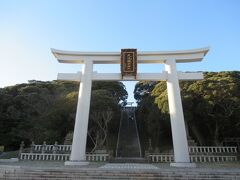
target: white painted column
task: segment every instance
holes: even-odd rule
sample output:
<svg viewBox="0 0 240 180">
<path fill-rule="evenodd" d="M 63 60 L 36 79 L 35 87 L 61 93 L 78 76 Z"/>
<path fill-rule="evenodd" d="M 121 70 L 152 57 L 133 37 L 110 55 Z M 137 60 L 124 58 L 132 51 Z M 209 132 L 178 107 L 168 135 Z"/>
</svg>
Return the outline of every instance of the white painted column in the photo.
<svg viewBox="0 0 240 180">
<path fill-rule="evenodd" d="M 169 106 L 169 110 L 171 122 L 171 127 L 173 143 L 174 152 L 174 156 L 175 162 L 170 164 L 172 165 L 170 166 L 183 167 L 195 167 L 196 165 L 190 162 L 186 132 L 181 99 L 179 83 L 176 67 L 176 63 L 175 59 L 167 59 L 165 63 L 165 69 L 168 73 L 167 82 L 168 100 Z"/>
<path fill-rule="evenodd" d="M 89 111 L 90 107 L 91 91 L 92 81 L 93 63 L 91 59 L 86 59 L 83 65 L 82 70 L 82 74 L 79 91 L 77 109 L 75 121 L 74 132 L 73 136 L 72 149 L 71 153 L 70 160 L 65 162 L 65 165 L 87 165 L 86 158 L 86 147 L 87 135 L 88 127 Z"/>
</svg>

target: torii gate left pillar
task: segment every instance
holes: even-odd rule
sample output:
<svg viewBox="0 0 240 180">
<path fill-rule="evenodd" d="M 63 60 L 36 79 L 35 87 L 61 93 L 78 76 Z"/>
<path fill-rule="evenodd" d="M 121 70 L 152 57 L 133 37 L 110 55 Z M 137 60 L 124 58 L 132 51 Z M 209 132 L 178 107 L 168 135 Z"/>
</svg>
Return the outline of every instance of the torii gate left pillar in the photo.
<svg viewBox="0 0 240 180">
<path fill-rule="evenodd" d="M 83 64 L 83 68 L 81 73 L 74 74 L 70 73 L 66 74 L 59 74 L 57 79 L 62 80 L 80 81 L 80 87 L 74 131 L 72 149 L 70 159 L 70 161 L 65 162 L 65 165 L 87 165 L 86 156 L 86 146 L 88 123 L 90 103 L 92 80 L 110 80 L 114 81 L 129 80 L 145 80 L 156 81 L 163 80 L 167 81 L 168 98 L 173 140 L 174 156 L 174 163 L 171 163 L 171 166 L 182 167 L 195 167 L 195 164 L 190 162 L 184 119 L 179 84 L 178 80 L 198 80 L 203 78 L 203 73 L 187 73 L 177 72 L 176 67 L 176 63 L 183 62 L 190 62 L 201 61 L 210 48 L 199 49 L 184 51 L 153 52 L 142 52 L 138 53 L 138 63 L 161 63 L 165 64 L 165 71 L 161 73 L 137 73 L 136 79 L 133 77 L 127 77 L 123 79 L 120 73 L 99 73 L 93 72 L 93 63 L 104 64 L 113 64 L 120 63 L 120 53 L 97 53 L 93 52 L 89 53 L 83 52 L 61 51 L 52 49 L 53 53 L 60 63 L 76 63 Z"/>
<path fill-rule="evenodd" d="M 72 148 L 71 152 L 70 161 L 66 161 L 64 165 L 87 165 L 88 163 L 86 160 L 86 145 L 87 135 L 88 125 L 89 113 L 90 105 L 91 93 L 92 81 L 93 61 L 90 59 L 86 59 L 83 64 L 82 67 L 82 77 L 80 83 L 79 91 L 77 108 L 75 122 L 73 137 Z"/>
</svg>

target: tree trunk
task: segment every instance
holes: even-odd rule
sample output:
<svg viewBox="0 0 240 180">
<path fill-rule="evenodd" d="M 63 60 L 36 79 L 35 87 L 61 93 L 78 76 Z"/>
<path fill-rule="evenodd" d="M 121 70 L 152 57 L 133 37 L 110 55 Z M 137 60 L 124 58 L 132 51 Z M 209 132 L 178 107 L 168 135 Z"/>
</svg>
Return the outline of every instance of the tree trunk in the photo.
<svg viewBox="0 0 240 180">
<path fill-rule="evenodd" d="M 220 143 L 219 142 L 219 138 L 218 140 L 219 136 L 219 126 L 217 121 L 216 120 L 216 125 L 214 135 L 214 140 L 213 138 L 214 142 L 214 145 L 218 146 Z"/>
<path fill-rule="evenodd" d="M 190 123 L 190 128 L 193 134 L 200 146 L 206 145 L 206 143 L 202 135 L 199 131 L 197 127 L 193 122 L 191 125 Z"/>
</svg>

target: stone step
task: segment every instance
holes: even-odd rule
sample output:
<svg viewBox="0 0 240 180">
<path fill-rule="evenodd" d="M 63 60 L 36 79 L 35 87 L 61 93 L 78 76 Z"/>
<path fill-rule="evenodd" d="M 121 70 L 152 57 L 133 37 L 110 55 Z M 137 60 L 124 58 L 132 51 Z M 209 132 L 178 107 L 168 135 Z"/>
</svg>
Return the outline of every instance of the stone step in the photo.
<svg viewBox="0 0 240 180">
<path fill-rule="evenodd" d="M 149 162 L 148 159 L 142 158 L 127 158 L 121 157 L 123 158 L 120 157 L 116 157 L 118 158 L 114 158 L 109 161 L 111 163 L 148 163 Z"/>
<path fill-rule="evenodd" d="M 212 179 L 210 180 L 215 179 L 221 180 L 226 179 L 224 180 L 231 179 L 239 179 L 240 177 L 240 176 L 219 176 L 215 175 L 209 176 L 171 176 L 141 176 L 123 175 L 108 175 L 110 176 L 103 175 L 99 176 L 89 175 L 71 176 L 73 175 L 65 176 L 54 175 L 50 176 L 44 175 L 27 176 L 23 176 L 19 174 L 16 174 L 16 176 L 5 176 L 2 178 L 9 179 L 26 179 L 24 180 L 31 179 L 40 179 L 38 180 L 47 179 L 70 179 L 197 179 L 203 179 L 201 180 L 207 179 L 205 180 Z"/>
<path fill-rule="evenodd" d="M 174 178 L 178 177 L 193 178 L 206 178 L 215 177 L 219 178 L 223 177 L 228 178 L 240 178 L 240 174 L 217 174 L 181 174 L 171 173 L 163 174 L 159 173 L 155 174 L 156 173 L 148 174 L 144 174 L 140 173 L 136 174 L 130 173 L 100 173 L 102 172 L 96 173 L 75 173 L 77 174 L 67 173 L 63 174 L 59 173 L 47 174 L 44 172 L 42 173 L 16 173 L 6 174 L 3 176 L 10 177 L 37 177 L 52 178 L 57 177 L 62 178 L 73 177 L 71 178 L 78 177 L 83 177 L 87 176 L 96 177 L 170 177 Z"/>
<path fill-rule="evenodd" d="M 218 177 L 201 178 L 195 177 L 196 178 L 176 177 L 177 178 L 169 177 L 162 177 L 164 178 L 158 177 L 128 177 L 130 176 L 124 177 L 99 177 L 87 176 L 85 177 L 69 178 L 69 177 L 66 179 L 70 180 L 72 179 L 74 180 L 79 179 L 83 180 L 84 179 L 96 179 L 100 180 L 107 179 L 116 179 L 120 180 L 125 179 L 132 179 L 130 180 L 137 179 L 135 180 L 142 179 L 155 179 L 162 180 L 160 179 L 167 180 L 185 180 L 189 179 L 194 180 L 236 180 L 240 178 L 230 177 L 229 178 L 225 177 L 218 178 Z M 40 177 L 8 177 L 3 179 L 26 180 L 65 180 L 66 178 L 62 178 L 56 177 L 52 178 Z"/>
<path fill-rule="evenodd" d="M 5 174 L 4 178 L 9 179 L 43 179 L 65 179 L 78 178 L 85 179 L 83 178 L 96 179 L 129 179 L 127 178 L 136 179 L 152 179 L 156 178 L 165 179 L 240 179 L 240 173 L 221 173 L 187 172 L 150 172 L 146 173 L 136 172 L 113 172 L 95 171 L 91 172 L 91 171 L 78 172 L 72 173 L 74 172 L 66 172 L 60 171 L 56 172 L 42 171 L 43 172 L 35 171 L 28 171 L 30 172 L 14 173 L 9 173 Z"/>
<path fill-rule="evenodd" d="M 174 179 L 183 180 L 187 179 L 198 180 L 208 180 L 212 179 L 221 180 L 235 180 L 240 179 L 240 170 L 236 169 L 222 169 L 200 168 L 193 169 L 181 168 L 163 168 L 156 166 L 158 165 L 150 164 L 126 163 L 122 164 L 112 163 L 108 163 L 96 168 L 83 168 L 73 167 L 71 168 L 61 167 L 57 169 L 55 168 L 43 168 L 39 167 L 35 168 L 29 167 L 18 167 L 14 168 L 13 166 L 8 166 L 0 168 L 0 179 L 8 179 L 31 180 L 29 179 L 38 180 L 48 180 L 76 179 L 113 179 L 111 180 L 120 179 L 163 179 L 167 180 Z"/>
<path fill-rule="evenodd" d="M 140 157 L 141 155 L 141 151 L 139 142 L 138 131 L 136 126 L 136 122 L 135 118 L 134 113 L 131 109 L 126 108 L 126 109 L 122 111 L 121 123 L 119 129 L 118 143 L 117 152 L 117 156 L 120 157 Z"/>
<path fill-rule="evenodd" d="M 135 174 L 154 175 L 169 175 L 167 174 L 176 175 L 174 174 L 181 175 L 236 175 L 240 176 L 240 171 L 232 171 L 234 172 L 228 171 L 218 170 L 217 172 L 203 169 L 202 170 L 194 169 L 187 169 L 183 168 L 179 169 L 151 169 L 153 170 L 145 169 L 103 169 L 97 168 L 99 169 L 74 169 L 76 170 L 68 169 L 55 170 L 41 169 L 15 169 L 12 171 L 1 171 L 1 173 L 7 172 L 5 173 L 8 174 L 43 174 L 47 175 L 56 174 L 120 174 L 118 175 L 125 174 L 133 175 Z M 141 170 L 141 172 L 138 171 Z M 110 165 L 112 164 L 107 164 Z"/>
</svg>

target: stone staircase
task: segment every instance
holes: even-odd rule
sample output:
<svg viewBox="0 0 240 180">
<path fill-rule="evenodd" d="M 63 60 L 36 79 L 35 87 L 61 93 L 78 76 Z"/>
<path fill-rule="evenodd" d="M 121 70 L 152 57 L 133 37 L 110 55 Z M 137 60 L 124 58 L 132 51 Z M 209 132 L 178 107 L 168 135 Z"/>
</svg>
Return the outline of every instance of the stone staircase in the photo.
<svg viewBox="0 0 240 180">
<path fill-rule="evenodd" d="M 187 179 L 196 180 L 236 180 L 240 179 L 240 171 L 224 170 L 215 170 L 207 169 L 203 170 L 199 169 L 192 170 L 186 169 L 154 169 L 150 170 L 138 169 L 114 169 L 108 170 L 110 169 L 91 168 L 87 168 L 57 169 L 29 169 L 22 168 L 16 169 L 12 168 L 8 170 L 0 168 L 0 179 L 29 180 L 58 180 L 69 179 L 67 180 L 76 179 L 111 179 L 154 179 L 175 180 L 173 179 L 180 180 L 189 180 Z"/>
<path fill-rule="evenodd" d="M 120 124 L 118 140 L 117 147 L 116 157 L 122 157 L 127 158 L 127 157 L 131 158 L 136 157 L 141 157 L 141 151 L 139 139 L 138 135 L 138 131 L 136 125 L 136 121 L 134 111 L 132 108 L 126 108 L 122 110 L 121 124 L 120 122 Z"/>
<path fill-rule="evenodd" d="M 139 158 L 141 157 L 137 158 L 132 157 L 134 158 L 129 157 L 125 158 L 123 157 L 118 157 L 116 158 L 110 159 L 109 162 L 112 163 L 147 163 L 149 162 L 148 159 L 144 158 Z"/>
</svg>

